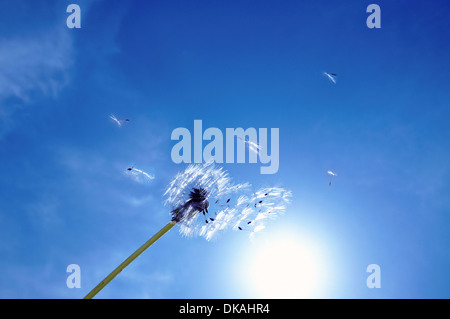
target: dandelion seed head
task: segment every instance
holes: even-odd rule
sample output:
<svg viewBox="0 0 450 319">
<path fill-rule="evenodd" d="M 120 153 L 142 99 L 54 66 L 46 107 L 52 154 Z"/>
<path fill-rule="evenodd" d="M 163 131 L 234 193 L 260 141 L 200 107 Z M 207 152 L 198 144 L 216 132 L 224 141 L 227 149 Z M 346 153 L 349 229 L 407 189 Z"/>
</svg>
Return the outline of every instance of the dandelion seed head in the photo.
<svg viewBox="0 0 450 319">
<path fill-rule="evenodd" d="M 217 234 L 228 229 L 249 231 L 251 237 L 257 232 L 263 229 L 265 221 L 276 217 L 286 210 L 286 204 L 290 201 L 291 193 L 282 188 L 273 187 L 269 188 L 262 188 L 255 192 L 250 191 L 252 186 L 248 183 L 234 184 L 226 171 L 221 168 L 217 168 L 210 161 L 209 163 L 189 165 L 184 171 L 176 175 L 174 179 L 168 186 L 164 194 L 166 198 L 165 204 L 171 207 L 171 213 L 172 221 L 180 225 L 180 232 L 186 236 L 202 236 L 209 240 L 217 236 Z"/>
<path fill-rule="evenodd" d="M 242 184 L 233 184 L 227 172 L 220 168 L 216 168 L 212 162 L 203 164 L 189 165 L 184 172 L 178 173 L 168 187 L 164 194 L 166 197 L 165 204 L 171 207 L 171 212 L 172 220 L 180 225 L 180 232 L 184 235 L 188 236 L 197 234 L 205 221 L 205 218 L 200 218 L 209 207 L 211 202 L 221 201 L 228 196 L 250 185 L 246 183 Z"/>
</svg>

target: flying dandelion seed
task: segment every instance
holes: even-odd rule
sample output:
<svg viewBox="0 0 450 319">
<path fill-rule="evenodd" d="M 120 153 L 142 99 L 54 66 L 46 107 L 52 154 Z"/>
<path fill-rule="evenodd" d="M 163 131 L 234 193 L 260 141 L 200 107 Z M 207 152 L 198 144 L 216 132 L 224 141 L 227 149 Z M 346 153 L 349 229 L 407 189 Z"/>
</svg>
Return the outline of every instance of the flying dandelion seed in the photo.
<svg viewBox="0 0 450 319">
<path fill-rule="evenodd" d="M 111 116 L 110 114 L 110 119 L 111 119 L 120 127 L 121 127 L 123 123 L 130 122 L 130 120 L 128 119 L 120 119 L 120 120 L 116 118 L 116 116 L 112 114 Z"/>
<path fill-rule="evenodd" d="M 328 79 L 335 84 L 336 84 L 337 81 L 336 80 L 337 74 L 333 73 L 330 73 L 324 72 L 324 75 L 327 76 Z"/>
<path fill-rule="evenodd" d="M 142 183 L 147 180 L 152 180 L 156 177 L 155 176 L 148 173 L 135 167 L 135 165 L 134 165 L 126 169 L 125 174 L 126 174 L 131 177 L 136 181 L 140 183 Z"/>
<path fill-rule="evenodd" d="M 261 149 L 262 151 L 262 147 L 256 143 L 251 141 L 242 139 L 241 137 L 237 137 L 238 139 L 242 141 L 248 145 L 249 149 L 255 153 L 258 153 Z"/>
<path fill-rule="evenodd" d="M 228 229 L 250 232 L 250 237 L 265 228 L 264 222 L 268 219 L 273 218 L 285 211 L 286 205 L 290 200 L 291 192 L 280 188 L 263 188 L 255 192 L 250 192 L 250 183 L 234 184 L 226 171 L 221 168 L 215 168 L 213 164 L 211 162 L 204 164 L 189 165 L 184 172 L 177 174 L 164 193 L 166 197 L 165 204 L 171 207 L 170 215 L 172 220 L 132 254 L 83 298 L 91 299 L 100 291 L 128 265 L 174 226 L 179 224 L 181 233 L 186 236 L 200 235 L 210 240 L 219 232 Z M 136 170 L 133 165 L 132 170 Z"/>
<path fill-rule="evenodd" d="M 333 177 L 335 177 L 338 175 L 336 174 L 331 171 L 327 171 L 328 174 L 331 175 L 329 183 L 329 186 L 331 186 L 332 181 Z"/>
</svg>

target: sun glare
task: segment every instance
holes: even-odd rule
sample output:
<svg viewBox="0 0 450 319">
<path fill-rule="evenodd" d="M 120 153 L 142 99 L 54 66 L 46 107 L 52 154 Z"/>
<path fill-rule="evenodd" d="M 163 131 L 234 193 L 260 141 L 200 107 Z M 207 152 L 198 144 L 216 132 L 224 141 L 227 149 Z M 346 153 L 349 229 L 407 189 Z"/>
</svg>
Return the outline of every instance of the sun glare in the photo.
<svg viewBox="0 0 450 319">
<path fill-rule="evenodd" d="M 321 260 L 320 253 L 313 247 L 297 238 L 289 237 L 285 237 L 263 244 L 252 253 L 251 261 L 246 276 L 252 289 L 252 294 L 256 294 L 258 298 L 281 298 L 285 299 L 298 298 L 313 298 L 318 297 L 321 283 L 323 280 L 323 264 Z"/>
</svg>

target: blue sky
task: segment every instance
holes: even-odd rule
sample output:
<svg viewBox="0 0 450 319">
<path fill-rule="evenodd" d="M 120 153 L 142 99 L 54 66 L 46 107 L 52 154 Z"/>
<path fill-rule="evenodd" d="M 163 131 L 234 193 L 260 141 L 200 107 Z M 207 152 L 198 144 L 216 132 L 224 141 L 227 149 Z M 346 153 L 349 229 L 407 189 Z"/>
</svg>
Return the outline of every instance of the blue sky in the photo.
<svg viewBox="0 0 450 319">
<path fill-rule="evenodd" d="M 260 163 L 223 164 L 237 182 L 251 182 L 255 187 L 273 185 L 292 190 L 293 198 L 288 210 L 251 241 L 243 232 L 228 232 L 212 243 L 202 238 L 184 238 L 174 228 L 99 292 L 98 298 L 222 298 L 297 297 L 296 290 L 303 291 L 302 297 L 325 298 L 449 298 L 450 193 L 450 152 L 448 62 L 450 24 L 446 15 L 450 6 L 444 1 L 275 1 L 20 1 L 1 1 L 0 7 L 0 298 L 82 298 L 115 267 L 171 219 L 162 194 L 174 175 L 186 167 L 171 160 L 171 132 L 179 126 L 193 131 L 194 120 L 202 120 L 204 128 L 280 128 L 280 164 L 277 174 L 260 175 Z M 286 247 L 294 244 L 293 252 L 278 256 L 281 263 L 257 278 L 271 247 Z M 72 2 L 81 5 L 81 29 L 68 29 L 66 7 Z M 381 7 L 381 29 L 368 29 L 366 7 L 373 2 Z M 81 289 L 66 287 L 68 264 L 78 264 L 81 269 Z M 381 288 L 368 289 L 366 267 L 375 263 L 381 268 Z M 156 176 L 141 184 L 123 173 L 132 164 Z M 282 285 L 282 274 L 294 255 L 300 266 L 290 269 L 292 282 Z M 132 121 L 119 129 L 109 118 L 110 113 Z M 327 80 L 322 72 L 338 73 L 336 85 Z M 328 170 L 338 173 L 330 188 Z M 316 280 L 305 283 L 314 271 Z"/>
</svg>

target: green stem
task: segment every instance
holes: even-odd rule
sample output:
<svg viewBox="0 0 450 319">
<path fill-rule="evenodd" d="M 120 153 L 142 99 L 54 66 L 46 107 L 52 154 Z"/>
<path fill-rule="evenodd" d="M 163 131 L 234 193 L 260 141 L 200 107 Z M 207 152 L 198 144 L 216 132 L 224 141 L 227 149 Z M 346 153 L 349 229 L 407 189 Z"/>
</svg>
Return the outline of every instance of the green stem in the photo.
<svg viewBox="0 0 450 319">
<path fill-rule="evenodd" d="M 135 259 L 143 252 L 154 243 L 174 226 L 176 223 L 171 221 L 165 226 L 157 233 L 146 242 L 138 249 L 123 262 L 92 290 L 83 298 L 86 299 L 90 299 L 96 295 L 100 291 L 114 278 L 128 265 Z"/>
</svg>

